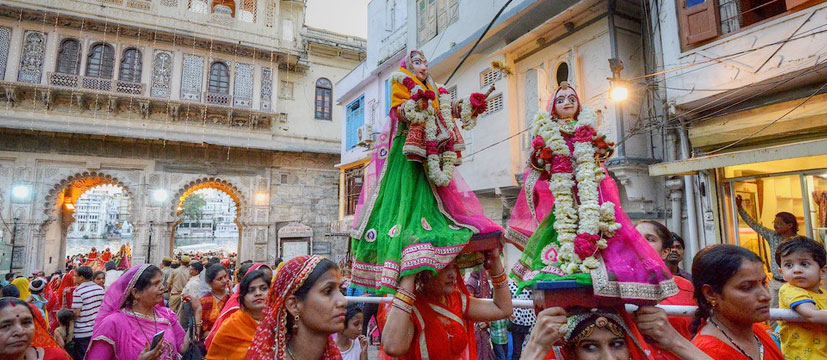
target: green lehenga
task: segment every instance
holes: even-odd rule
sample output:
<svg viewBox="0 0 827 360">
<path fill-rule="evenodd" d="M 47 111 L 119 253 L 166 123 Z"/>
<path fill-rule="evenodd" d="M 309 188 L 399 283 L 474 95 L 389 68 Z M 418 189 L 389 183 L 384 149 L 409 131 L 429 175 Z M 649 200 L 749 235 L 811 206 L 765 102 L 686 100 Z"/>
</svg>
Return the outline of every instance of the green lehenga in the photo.
<svg viewBox="0 0 827 360">
<path fill-rule="evenodd" d="M 406 124 L 400 121 L 384 166 L 379 175 L 376 186 L 365 201 L 365 219 L 360 219 L 351 235 L 353 261 L 352 284 L 369 292 L 382 294 L 395 293 L 399 278 L 426 270 L 437 271 L 443 268 L 459 254 L 474 234 L 471 227 L 457 223 L 447 216 L 433 186 L 429 181 L 421 163 L 408 160 L 403 151 L 407 130 Z"/>
</svg>

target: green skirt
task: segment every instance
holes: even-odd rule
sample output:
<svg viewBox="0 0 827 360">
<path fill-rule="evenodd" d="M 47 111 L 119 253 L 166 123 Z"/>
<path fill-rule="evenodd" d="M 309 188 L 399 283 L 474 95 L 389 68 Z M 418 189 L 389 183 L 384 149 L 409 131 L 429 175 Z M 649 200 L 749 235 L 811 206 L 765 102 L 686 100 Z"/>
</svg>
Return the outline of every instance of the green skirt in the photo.
<svg viewBox="0 0 827 360">
<path fill-rule="evenodd" d="M 426 270 L 436 272 L 448 265 L 462 250 L 472 237 L 474 231 L 451 220 L 441 209 L 436 191 L 429 181 L 421 163 L 408 160 L 403 151 L 407 132 L 401 122 L 384 167 L 380 172 L 376 187 L 366 198 L 364 206 L 364 218 L 357 222 L 351 238 L 351 250 L 354 257 L 351 284 L 370 293 L 393 294 L 401 277 L 418 273 Z"/>
<path fill-rule="evenodd" d="M 557 233 L 553 226 L 555 221 L 553 208 L 529 239 L 524 250 L 520 260 L 512 269 L 510 276 L 519 284 L 517 293 L 521 292 L 523 288 L 532 286 L 539 281 L 574 280 L 583 285 L 592 285 L 592 280 L 590 274 L 580 273 L 562 276 L 549 271 L 550 267 L 542 261 L 542 252 L 548 245 L 554 243 L 558 249 L 560 245 L 557 239 Z"/>
</svg>

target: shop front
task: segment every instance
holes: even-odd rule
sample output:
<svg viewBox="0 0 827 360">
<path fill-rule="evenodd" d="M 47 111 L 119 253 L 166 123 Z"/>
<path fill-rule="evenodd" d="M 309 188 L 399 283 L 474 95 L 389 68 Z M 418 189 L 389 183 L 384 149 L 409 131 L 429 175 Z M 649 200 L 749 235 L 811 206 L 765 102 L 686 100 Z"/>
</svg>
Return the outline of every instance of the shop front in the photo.
<svg viewBox="0 0 827 360">
<path fill-rule="evenodd" d="M 654 164 L 649 167 L 649 176 L 671 176 L 694 175 L 694 200 L 698 205 L 699 233 L 707 235 L 701 239 L 693 239 L 700 247 L 716 243 L 728 243 L 745 247 L 759 255 L 768 267 L 775 257 L 757 229 L 763 227 L 773 231 L 776 218 L 779 213 L 788 218 L 794 218 L 797 224 L 797 234 L 827 244 L 827 94 L 820 94 L 807 98 L 769 104 L 708 119 L 692 125 L 687 133 L 691 147 L 705 155 L 683 160 Z M 742 212 L 738 211 L 739 196 Z"/>
</svg>

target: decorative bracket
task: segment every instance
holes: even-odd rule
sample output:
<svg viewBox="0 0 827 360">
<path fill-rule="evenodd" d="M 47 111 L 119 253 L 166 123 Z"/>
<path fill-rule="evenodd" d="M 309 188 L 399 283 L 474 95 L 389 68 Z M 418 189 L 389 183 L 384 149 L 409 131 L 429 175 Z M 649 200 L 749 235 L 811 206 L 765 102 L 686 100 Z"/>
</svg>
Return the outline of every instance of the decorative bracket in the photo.
<svg viewBox="0 0 827 360">
<path fill-rule="evenodd" d="M 118 101 L 117 97 L 109 97 L 108 106 L 108 112 L 111 114 L 116 114 L 118 109 Z"/>
<path fill-rule="evenodd" d="M 16 100 L 16 87 L 12 86 L 7 86 L 4 88 L 5 92 L 6 99 L 7 105 L 12 108 L 15 104 Z"/>
<path fill-rule="evenodd" d="M 173 121 L 178 121 L 180 116 L 180 106 L 179 104 L 169 103 L 167 106 L 168 115 L 172 120 Z"/>
<path fill-rule="evenodd" d="M 149 101 L 138 101 L 139 107 L 139 112 L 141 116 L 143 119 L 147 119 L 150 113 L 150 105 Z"/>
<path fill-rule="evenodd" d="M 54 98 L 50 90 L 46 89 L 47 90 L 40 90 L 41 100 L 46 108 L 48 110 L 52 110 L 53 102 Z"/>
</svg>

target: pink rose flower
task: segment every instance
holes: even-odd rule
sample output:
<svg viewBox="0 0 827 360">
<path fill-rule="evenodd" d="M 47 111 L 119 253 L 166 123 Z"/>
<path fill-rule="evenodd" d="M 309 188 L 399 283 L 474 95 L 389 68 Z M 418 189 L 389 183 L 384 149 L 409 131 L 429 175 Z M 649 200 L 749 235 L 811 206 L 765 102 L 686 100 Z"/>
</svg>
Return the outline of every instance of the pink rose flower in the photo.
<svg viewBox="0 0 827 360">
<path fill-rule="evenodd" d="M 449 94 L 448 90 L 447 90 L 443 87 L 439 87 L 438 91 L 439 91 L 440 94 Z"/>
<path fill-rule="evenodd" d="M 596 242 L 600 239 L 599 235 L 590 234 L 582 233 L 578 234 L 574 241 L 575 252 L 581 260 L 584 260 L 590 256 L 593 256 L 597 251 Z"/>
<path fill-rule="evenodd" d="M 543 138 L 542 137 L 538 135 L 532 141 L 532 146 L 534 149 L 538 149 L 543 147 L 545 146 L 545 142 Z"/>
<path fill-rule="evenodd" d="M 424 96 L 431 100 L 434 100 L 436 97 L 435 93 L 431 90 L 427 90 L 426 92 L 425 90 Z"/>
<path fill-rule="evenodd" d="M 574 139 L 572 139 L 576 142 L 591 142 L 596 134 L 596 131 L 592 127 L 588 126 L 580 126 L 575 130 Z"/>
<path fill-rule="evenodd" d="M 403 81 L 403 85 L 407 87 L 409 90 L 413 89 L 416 84 L 415 83 L 410 77 L 406 77 Z"/>
<path fill-rule="evenodd" d="M 551 159 L 552 169 L 552 173 L 573 173 L 573 166 L 570 158 L 566 156 L 560 155 L 556 155 Z"/>
</svg>

